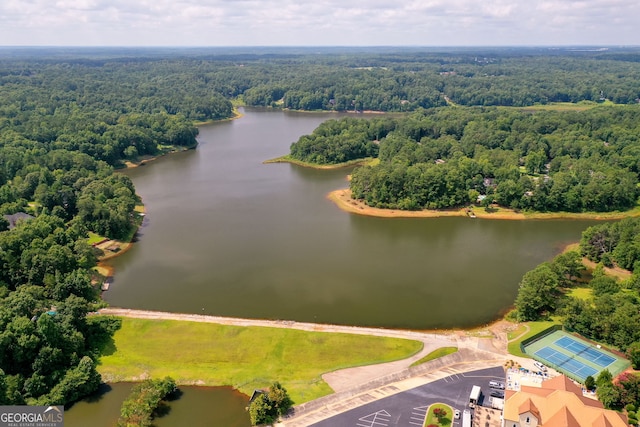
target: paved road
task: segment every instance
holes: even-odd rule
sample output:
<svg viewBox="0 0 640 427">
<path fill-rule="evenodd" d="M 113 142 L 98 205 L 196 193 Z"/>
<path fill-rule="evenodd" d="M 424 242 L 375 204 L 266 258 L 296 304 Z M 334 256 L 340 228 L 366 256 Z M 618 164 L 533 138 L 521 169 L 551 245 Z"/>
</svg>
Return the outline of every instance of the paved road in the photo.
<svg viewBox="0 0 640 427">
<path fill-rule="evenodd" d="M 457 373 L 444 378 L 364 405 L 311 425 L 315 427 L 406 427 L 423 426 L 428 406 L 438 402 L 445 403 L 461 411 L 467 407 L 470 392 L 473 385 L 481 385 L 484 396 L 489 396 L 490 389 L 488 384 L 490 380 L 505 381 L 505 373 L 501 365 L 491 368 L 463 373 Z M 452 427 L 460 427 L 460 420 L 453 420 Z M 452 418 L 450 413 L 448 418 Z"/>
</svg>

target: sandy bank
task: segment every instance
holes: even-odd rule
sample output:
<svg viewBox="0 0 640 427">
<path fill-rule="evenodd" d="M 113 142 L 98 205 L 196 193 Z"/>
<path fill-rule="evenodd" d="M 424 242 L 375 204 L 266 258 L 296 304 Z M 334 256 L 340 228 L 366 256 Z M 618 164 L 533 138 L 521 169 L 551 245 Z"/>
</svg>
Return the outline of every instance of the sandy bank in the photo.
<svg viewBox="0 0 640 427">
<path fill-rule="evenodd" d="M 613 212 L 601 213 L 593 212 L 581 213 L 559 212 L 542 212 L 524 213 L 500 207 L 490 213 L 481 207 L 477 207 L 443 210 L 431 210 L 407 211 L 396 209 L 385 209 L 370 207 L 361 200 L 352 199 L 351 189 L 339 189 L 329 193 L 326 197 L 344 211 L 357 214 L 379 217 L 395 217 L 402 218 L 409 217 L 422 218 L 451 217 L 456 216 L 474 218 L 504 220 L 559 219 L 573 219 L 612 220 L 640 216 L 640 209 L 635 209 L 624 212 Z"/>
<path fill-rule="evenodd" d="M 460 216 L 468 216 L 465 209 L 451 210 L 442 210 L 438 211 L 434 210 L 408 211 L 393 209 L 383 209 L 370 207 L 360 200 L 351 199 L 351 190 L 347 189 L 341 189 L 330 192 L 327 197 L 337 205 L 341 209 L 347 212 L 370 216 L 383 217 L 420 217 L 424 218 L 431 217 Z"/>
</svg>

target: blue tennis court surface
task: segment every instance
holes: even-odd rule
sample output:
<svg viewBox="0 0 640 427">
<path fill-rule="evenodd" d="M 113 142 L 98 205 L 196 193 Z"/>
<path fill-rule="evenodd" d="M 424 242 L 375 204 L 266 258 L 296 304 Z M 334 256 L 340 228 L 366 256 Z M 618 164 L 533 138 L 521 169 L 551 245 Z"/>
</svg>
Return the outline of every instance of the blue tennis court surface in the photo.
<svg viewBox="0 0 640 427">
<path fill-rule="evenodd" d="M 588 376 L 593 376 L 598 372 L 595 368 L 590 367 L 579 361 L 572 358 L 572 357 L 557 351 L 547 346 L 542 348 L 536 352 L 534 354 L 540 358 L 546 360 L 575 375 L 583 379 L 583 380 Z"/>
<path fill-rule="evenodd" d="M 614 357 L 609 356 L 598 350 L 583 343 L 577 341 L 567 336 L 563 336 L 553 343 L 559 347 L 564 348 L 587 360 L 596 364 L 604 368 L 608 366 L 616 360 Z"/>
</svg>

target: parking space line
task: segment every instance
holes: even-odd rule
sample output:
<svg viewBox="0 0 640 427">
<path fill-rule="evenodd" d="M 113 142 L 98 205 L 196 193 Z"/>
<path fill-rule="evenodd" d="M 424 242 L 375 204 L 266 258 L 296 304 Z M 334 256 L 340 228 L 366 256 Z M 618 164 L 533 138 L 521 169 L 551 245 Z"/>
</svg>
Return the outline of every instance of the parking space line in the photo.
<svg viewBox="0 0 640 427">
<path fill-rule="evenodd" d="M 410 419 L 409 424 L 414 425 L 420 426 L 422 427 L 424 424 L 429 406 L 423 406 L 419 407 L 413 408 Z"/>
<path fill-rule="evenodd" d="M 371 427 L 378 426 L 387 427 L 391 416 L 386 410 L 381 410 L 376 412 L 362 417 L 357 420 L 360 421 L 355 424 L 359 427 Z"/>
</svg>

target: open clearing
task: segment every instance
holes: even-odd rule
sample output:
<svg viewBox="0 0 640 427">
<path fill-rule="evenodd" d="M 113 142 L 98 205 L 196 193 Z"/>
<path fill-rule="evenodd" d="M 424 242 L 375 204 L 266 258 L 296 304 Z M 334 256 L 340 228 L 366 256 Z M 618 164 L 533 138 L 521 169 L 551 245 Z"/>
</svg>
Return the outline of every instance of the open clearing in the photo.
<svg viewBox="0 0 640 427">
<path fill-rule="evenodd" d="M 249 396 L 255 389 L 267 387 L 274 381 L 280 381 L 297 404 L 333 393 L 332 389 L 321 378 L 322 374 L 349 367 L 373 364 L 408 358 L 423 349 L 423 342 L 405 339 L 337 333 L 315 332 L 284 328 L 250 327 L 187 321 L 123 318 L 122 328 L 116 332 L 112 346 L 106 349 L 98 369 L 106 382 L 133 381 L 149 377 L 158 378 L 170 375 L 180 384 L 219 385 L 231 385 Z"/>
</svg>

